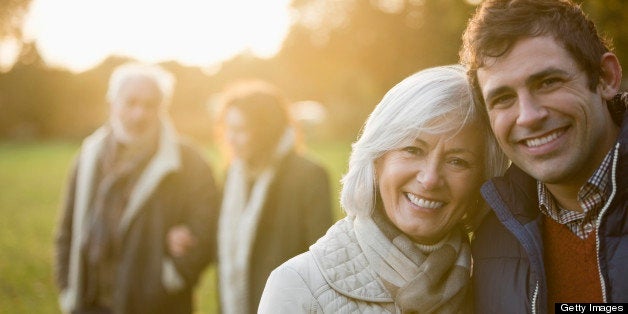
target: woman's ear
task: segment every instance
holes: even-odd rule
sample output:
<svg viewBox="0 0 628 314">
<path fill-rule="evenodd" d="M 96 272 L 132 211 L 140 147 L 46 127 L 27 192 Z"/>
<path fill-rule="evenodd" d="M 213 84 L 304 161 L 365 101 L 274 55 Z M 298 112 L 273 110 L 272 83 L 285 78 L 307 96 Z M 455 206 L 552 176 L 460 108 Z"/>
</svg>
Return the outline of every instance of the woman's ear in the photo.
<svg viewBox="0 0 628 314">
<path fill-rule="evenodd" d="M 601 60 L 601 65 L 600 80 L 599 84 L 600 92 L 602 96 L 605 100 L 610 100 L 618 93 L 621 83 L 622 73 L 622 69 L 618 59 L 616 55 L 610 52 L 606 52 L 602 57 Z"/>
</svg>

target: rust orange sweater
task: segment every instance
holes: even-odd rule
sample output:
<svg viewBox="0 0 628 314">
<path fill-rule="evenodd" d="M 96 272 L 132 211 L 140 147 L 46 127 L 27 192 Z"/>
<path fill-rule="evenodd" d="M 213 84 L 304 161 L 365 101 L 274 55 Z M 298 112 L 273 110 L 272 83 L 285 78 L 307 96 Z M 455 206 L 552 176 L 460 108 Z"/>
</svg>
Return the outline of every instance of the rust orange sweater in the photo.
<svg viewBox="0 0 628 314">
<path fill-rule="evenodd" d="M 601 303 L 603 301 L 597 261 L 596 244 L 597 233 L 593 232 L 585 239 L 579 238 L 567 227 L 556 222 L 545 215 L 543 226 L 544 258 L 548 290 L 548 308 L 550 313 L 554 313 L 554 303 L 559 302 L 564 303 L 589 302 Z"/>
</svg>

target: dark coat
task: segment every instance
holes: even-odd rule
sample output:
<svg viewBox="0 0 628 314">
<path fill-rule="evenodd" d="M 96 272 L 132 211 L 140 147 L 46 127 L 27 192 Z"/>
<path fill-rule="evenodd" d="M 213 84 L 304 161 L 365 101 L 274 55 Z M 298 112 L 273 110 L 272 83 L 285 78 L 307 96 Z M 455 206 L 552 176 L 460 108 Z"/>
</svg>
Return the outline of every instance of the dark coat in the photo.
<svg viewBox="0 0 628 314">
<path fill-rule="evenodd" d="M 249 272 L 249 309 L 255 314 L 268 277 L 271 271 L 289 259 L 308 250 L 310 245 L 320 238 L 333 223 L 331 205 L 329 179 L 326 171 L 319 165 L 291 151 L 282 161 L 268 192 L 260 217 L 252 248 Z"/>
<path fill-rule="evenodd" d="M 472 244 L 472 254 L 474 259 L 473 274 L 476 313 L 547 313 L 547 284 L 543 261 L 542 216 L 538 209 L 538 199 L 536 181 L 513 165 L 503 177 L 492 179 L 483 186 L 482 191 L 484 197 L 493 210 L 484 220 L 475 234 L 475 238 Z M 617 164 L 612 166 L 611 182 L 613 190 L 610 205 L 602 210 L 598 229 L 598 260 L 605 302 L 628 302 L 628 221 L 628 114 L 623 117 L 623 124 L 618 142 L 613 150 L 617 155 Z"/>
<path fill-rule="evenodd" d="M 143 185 L 131 195 L 126 211 L 133 212 L 127 218 L 123 217 L 120 230 L 124 234 L 119 256 L 120 260 L 114 278 L 113 313 L 192 313 L 192 290 L 205 266 L 215 258 L 216 227 L 219 197 L 210 168 L 198 152 L 189 145 L 179 142 L 172 136 L 166 145 L 171 151 L 159 157 L 164 140 L 160 140 L 160 147 L 154 157 L 158 162 L 149 163 L 144 171 L 145 181 L 140 178 L 137 185 Z M 89 212 L 89 206 L 82 206 L 80 198 L 91 199 L 89 188 L 82 188 L 86 176 L 80 172 L 90 171 L 91 156 L 98 156 L 100 130 L 84 143 L 69 183 L 68 192 L 57 231 L 56 244 L 56 271 L 57 283 L 62 293 L 62 307 L 70 311 L 80 311 L 84 304 L 84 280 L 87 270 L 84 264 L 85 252 L 80 244 L 85 230 L 79 220 Z M 197 247 L 181 258 L 174 258 L 167 252 L 166 235 L 170 228 L 179 224 L 187 225 L 198 240 Z M 162 276 L 163 264 L 166 260 L 172 261 L 178 273 L 186 283 L 178 292 L 167 292 Z M 87 197 L 78 195 L 88 193 Z"/>
</svg>

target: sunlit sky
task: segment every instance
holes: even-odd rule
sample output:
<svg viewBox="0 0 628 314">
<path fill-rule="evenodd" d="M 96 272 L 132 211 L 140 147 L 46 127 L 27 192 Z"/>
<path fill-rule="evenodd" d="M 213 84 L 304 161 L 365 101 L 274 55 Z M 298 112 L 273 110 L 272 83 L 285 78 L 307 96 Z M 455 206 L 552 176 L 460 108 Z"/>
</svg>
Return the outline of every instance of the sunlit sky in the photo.
<svg viewBox="0 0 628 314">
<path fill-rule="evenodd" d="M 35 40 L 41 55 L 50 66 L 64 67 L 76 72 L 84 71 L 96 65 L 112 54 L 131 57 L 148 62 L 174 60 L 186 65 L 213 67 L 241 52 L 247 50 L 261 57 L 270 57 L 279 50 L 291 23 L 289 7 L 289 0 L 103 0 L 33 0 L 25 25 L 26 37 Z"/>
</svg>

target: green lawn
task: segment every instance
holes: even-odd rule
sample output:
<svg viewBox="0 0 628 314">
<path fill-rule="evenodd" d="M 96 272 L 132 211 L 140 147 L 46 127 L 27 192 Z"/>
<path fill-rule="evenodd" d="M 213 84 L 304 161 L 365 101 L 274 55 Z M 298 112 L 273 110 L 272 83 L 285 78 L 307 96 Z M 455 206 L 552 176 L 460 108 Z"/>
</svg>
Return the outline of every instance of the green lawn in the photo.
<svg viewBox="0 0 628 314">
<path fill-rule="evenodd" d="M 55 142 L 35 142 L 21 143 L 7 142 L 0 145 L 0 313 L 58 313 L 56 290 L 54 286 L 52 266 L 53 254 L 53 235 L 68 171 L 73 157 L 79 147 L 79 143 Z M 348 143 L 314 144 L 307 153 L 326 166 L 330 173 L 334 191 L 334 202 L 337 219 L 343 216 L 338 207 L 339 180 L 346 167 L 350 147 Z M 196 292 L 197 308 L 199 313 L 216 313 L 215 271 L 212 266 L 205 273 Z M 207 148 L 207 158 L 218 168 L 219 158 L 214 154 L 214 150 Z"/>
</svg>

